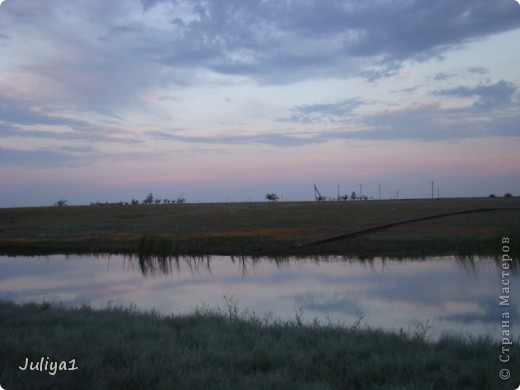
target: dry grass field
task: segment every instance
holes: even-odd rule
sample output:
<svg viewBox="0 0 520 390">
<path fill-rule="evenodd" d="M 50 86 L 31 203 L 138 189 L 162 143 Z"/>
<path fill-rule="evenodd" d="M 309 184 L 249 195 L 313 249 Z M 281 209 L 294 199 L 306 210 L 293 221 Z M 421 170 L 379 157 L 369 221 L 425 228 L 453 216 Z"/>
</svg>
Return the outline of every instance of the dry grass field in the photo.
<svg viewBox="0 0 520 390">
<path fill-rule="evenodd" d="M 297 318 L 287 321 L 258 317 L 252 312 L 243 313 L 231 306 L 214 311 L 200 308 L 189 314 L 161 316 L 153 312 L 141 312 L 131 308 L 117 307 L 95 310 L 87 306 L 69 308 L 42 303 L 21 305 L 0 301 L 0 331 L 4 335 L 0 340 L 0 377 L 6 389 L 408 389 L 514 389 L 520 376 L 515 364 L 520 357 L 520 350 L 514 347 L 510 353 L 511 363 L 505 364 L 499 362 L 500 344 L 489 339 L 460 339 L 447 337 L 435 342 L 429 342 L 425 333 L 388 332 L 366 326 L 325 324 L 304 325 Z M 27 360 L 38 363 L 42 358 L 52 362 L 66 361 L 66 368 L 78 367 L 74 370 L 52 372 L 52 368 L 42 371 L 19 370 Z M 498 374 L 505 366 L 511 369 L 510 380 L 501 380 Z"/>
<path fill-rule="evenodd" d="M 520 211 L 497 211 L 453 216 L 408 224 L 326 244 L 293 249 L 293 244 L 403 219 L 475 208 L 520 208 L 520 198 L 476 198 L 429 200 L 404 200 L 337 202 L 304 202 L 201 204 L 77 206 L 0 209 L 0 254 L 96 253 L 143 253 L 163 255 L 204 255 L 208 254 L 266 256 L 333 255 L 369 257 L 380 256 L 394 257 L 439 254 L 471 255 L 476 254 L 494 255 L 500 251 L 501 237 L 509 236 L 515 254 L 520 246 Z"/>
</svg>

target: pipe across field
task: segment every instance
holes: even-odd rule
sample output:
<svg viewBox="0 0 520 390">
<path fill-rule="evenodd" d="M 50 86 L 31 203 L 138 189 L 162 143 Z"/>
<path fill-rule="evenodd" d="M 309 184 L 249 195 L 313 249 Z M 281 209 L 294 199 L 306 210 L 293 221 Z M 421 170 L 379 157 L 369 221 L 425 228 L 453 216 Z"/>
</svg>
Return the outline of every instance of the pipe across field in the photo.
<svg viewBox="0 0 520 390">
<path fill-rule="evenodd" d="M 431 215 L 406 219 L 388 223 L 382 224 L 345 233 L 338 234 L 331 236 L 292 245 L 293 248 L 299 248 L 301 247 L 322 244 L 367 233 L 392 227 L 404 224 L 440 218 L 456 215 L 474 213 L 498 211 L 519 211 L 520 208 L 516 207 L 517 208 L 477 208 Z"/>
</svg>

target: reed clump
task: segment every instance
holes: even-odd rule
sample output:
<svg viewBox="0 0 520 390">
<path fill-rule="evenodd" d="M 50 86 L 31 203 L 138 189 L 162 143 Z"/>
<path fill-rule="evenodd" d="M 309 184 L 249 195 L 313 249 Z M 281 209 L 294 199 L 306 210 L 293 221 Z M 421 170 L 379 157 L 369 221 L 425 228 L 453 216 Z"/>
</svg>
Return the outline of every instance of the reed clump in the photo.
<svg viewBox="0 0 520 390">
<path fill-rule="evenodd" d="M 139 257 L 150 257 L 148 256 L 167 257 L 174 256 L 179 254 L 179 242 L 175 238 L 167 236 L 153 235 L 143 235 L 139 243 L 138 252 Z"/>
</svg>

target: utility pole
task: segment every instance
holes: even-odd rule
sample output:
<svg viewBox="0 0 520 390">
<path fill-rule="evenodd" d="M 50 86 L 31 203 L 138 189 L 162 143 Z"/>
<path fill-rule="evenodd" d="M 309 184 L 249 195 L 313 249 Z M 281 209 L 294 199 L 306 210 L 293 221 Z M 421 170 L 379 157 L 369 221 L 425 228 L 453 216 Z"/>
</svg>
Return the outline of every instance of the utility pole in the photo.
<svg viewBox="0 0 520 390">
<path fill-rule="evenodd" d="M 432 201 L 434 198 L 434 181 L 432 180 L 431 184 L 432 188 L 431 186 L 432 194 Z"/>
<path fill-rule="evenodd" d="M 381 185 L 378 185 L 378 188 L 379 200 L 381 200 Z"/>
</svg>

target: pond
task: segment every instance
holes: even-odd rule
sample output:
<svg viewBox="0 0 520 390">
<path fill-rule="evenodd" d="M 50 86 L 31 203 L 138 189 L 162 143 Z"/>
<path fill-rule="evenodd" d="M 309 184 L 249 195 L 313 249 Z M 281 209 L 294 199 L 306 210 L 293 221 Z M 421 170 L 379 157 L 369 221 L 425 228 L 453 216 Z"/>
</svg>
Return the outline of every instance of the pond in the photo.
<svg viewBox="0 0 520 390">
<path fill-rule="evenodd" d="M 197 258 L 187 257 L 165 259 L 128 257 L 115 255 L 97 256 L 57 256 L 13 257 L 0 256 L 0 298 L 18 302 L 37 301 L 54 302 L 74 305 L 89 304 L 95 307 L 105 307 L 109 305 L 134 305 L 141 310 L 156 310 L 165 314 L 191 312 L 195 307 L 225 308 L 227 303 L 237 304 L 240 312 L 248 309 L 260 317 L 267 315 L 284 320 L 295 320 L 297 314 L 310 324 L 315 318 L 322 324 L 342 322 L 345 326 L 351 326 L 362 317 L 361 324 L 385 329 L 402 330 L 411 334 L 426 330 L 429 337 L 434 340 L 445 334 L 479 336 L 500 337 L 501 313 L 507 311 L 511 313 L 511 329 L 516 337 L 520 328 L 520 281 L 517 274 L 510 276 L 510 307 L 500 306 L 502 281 L 499 261 L 489 258 L 470 258 L 440 257 L 398 260 L 378 259 L 367 261 L 337 257 L 276 260 L 268 258 L 258 259 L 214 256 Z"/>
</svg>

